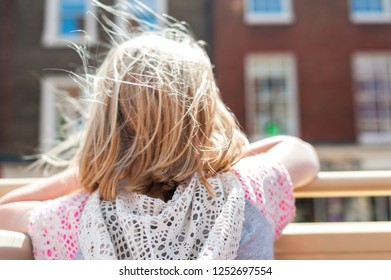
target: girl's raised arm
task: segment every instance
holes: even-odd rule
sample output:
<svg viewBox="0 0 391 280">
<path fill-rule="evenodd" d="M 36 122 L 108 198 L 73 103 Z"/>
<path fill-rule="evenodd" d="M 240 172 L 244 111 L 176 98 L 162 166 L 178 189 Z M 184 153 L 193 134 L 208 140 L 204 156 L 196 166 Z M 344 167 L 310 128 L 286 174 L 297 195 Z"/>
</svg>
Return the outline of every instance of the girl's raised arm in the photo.
<svg viewBox="0 0 391 280">
<path fill-rule="evenodd" d="M 318 157 L 314 148 L 308 143 L 296 137 L 290 136 L 275 136 L 258 141 L 250 144 L 245 152 L 244 156 L 252 156 L 260 153 L 264 153 L 272 159 L 278 161 L 284 165 L 290 175 L 294 188 L 306 185 L 315 178 L 320 167 Z"/>
</svg>

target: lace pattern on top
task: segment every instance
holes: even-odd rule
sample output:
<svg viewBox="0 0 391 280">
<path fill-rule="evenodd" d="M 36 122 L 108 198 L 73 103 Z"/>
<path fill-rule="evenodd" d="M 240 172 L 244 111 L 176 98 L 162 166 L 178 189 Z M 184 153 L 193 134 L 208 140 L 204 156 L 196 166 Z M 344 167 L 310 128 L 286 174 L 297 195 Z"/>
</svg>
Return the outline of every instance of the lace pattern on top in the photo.
<svg viewBox="0 0 391 280">
<path fill-rule="evenodd" d="M 274 239 L 278 238 L 287 224 L 293 221 L 295 214 L 295 200 L 293 194 L 293 186 L 288 172 L 284 166 L 278 162 L 272 160 L 263 154 L 245 158 L 235 165 L 232 171 L 238 178 L 242 186 L 245 193 L 245 198 L 253 203 L 261 212 L 272 226 L 274 234 Z"/>
<path fill-rule="evenodd" d="M 243 225 L 244 213 L 244 195 L 237 179 L 232 173 L 228 172 L 209 179 L 216 194 L 214 197 L 210 196 L 196 174 L 191 178 L 188 183 L 178 186 L 172 199 L 166 203 L 161 200 L 142 195 L 120 190 L 114 202 L 101 200 L 98 193 L 93 193 L 87 202 L 81 221 L 79 238 L 81 251 L 86 259 L 229 259 L 234 259 L 237 253 Z"/>
</svg>

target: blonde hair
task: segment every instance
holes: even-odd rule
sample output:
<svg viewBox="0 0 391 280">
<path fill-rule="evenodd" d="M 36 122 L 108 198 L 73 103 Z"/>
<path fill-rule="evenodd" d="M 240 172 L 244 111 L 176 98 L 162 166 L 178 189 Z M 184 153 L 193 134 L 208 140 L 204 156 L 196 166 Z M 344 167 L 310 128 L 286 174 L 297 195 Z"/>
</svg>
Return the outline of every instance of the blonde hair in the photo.
<svg viewBox="0 0 391 280">
<path fill-rule="evenodd" d="M 167 28 L 160 31 L 143 32 L 112 48 L 94 77 L 93 98 L 84 138 L 78 154 L 80 180 L 83 187 L 91 192 L 98 189 L 104 199 L 111 200 L 115 198 L 118 184 L 122 180 L 126 180 L 126 187 L 130 192 L 147 193 L 153 183 L 158 183 L 173 188 L 197 173 L 209 192 L 213 192 L 207 179 L 219 172 L 227 171 L 241 156 L 247 140 L 238 125 L 236 119 L 223 103 L 214 78 L 212 66 L 207 54 L 200 45 L 187 33 L 174 28 Z"/>
</svg>

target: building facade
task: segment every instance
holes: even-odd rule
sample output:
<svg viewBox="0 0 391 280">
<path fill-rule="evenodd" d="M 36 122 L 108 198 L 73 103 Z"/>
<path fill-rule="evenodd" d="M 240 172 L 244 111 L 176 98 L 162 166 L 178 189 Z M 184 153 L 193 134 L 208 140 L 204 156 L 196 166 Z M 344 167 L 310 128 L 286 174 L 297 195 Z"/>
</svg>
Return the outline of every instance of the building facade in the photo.
<svg viewBox="0 0 391 280">
<path fill-rule="evenodd" d="M 213 15 L 213 55 L 221 91 L 227 103 L 237 115 L 241 124 L 252 137 L 257 138 L 278 133 L 297 135 L 313 143 L 340 144 L 344 143 L 365 144 L 391 144 L 391 14 L 390 1 L 386 0 L 370 1 L 356 0 L 214 0 Z"/>
<path fill-rule="evenodd" d="M 198 38 L 206 41 L 208 50 L 216 67 L 216 75 L 224 100 L 236 115 L 252 140 L 275 134 L 289 134 L 299 136 L 319 146 L 319 153 L 339 160 L 343 154 L 355 155 L 349 159 L 350 165 L 357 166 L 355 158 L 364 157 L 363 153 L 388 161 L 391 139 L 391 77 L 391 5 L 389 0 L 204 0 L 200 1 L 182 0 L 145 0 L 146 4 L 161 13 L 167 13 L 180 20 L 187 21 Z M 69 47 L 69 41 L 79 43 L 86 40 L 93 50 L 95 42 L 104 38 L 97 22 L 85 11 L 94 9 L 89 0 L 39 0 L 33 5 L 27 0 L 10 1 L 6 0 L 0 3 L 0 58 L 2 66 L 0 80 L 0 162 L 13 162 L 22 160 L 22 156 L 40 153 L 50 148 L 59 133 L 55 91 L 67 90 L 78 96 L 77 86 L 65 72 L 50 70 L 55 69 L 74 70 L 82 64 L 77 53 Z M 349 145 L 349 149 L 328 149 L 330 144 Z M 133 0 L 106 0 L 101 2 L 109 5 Z M 85 29 L 90 36 L 86 39 L 83 33 L 72 30 Z"/>
<path fill-rule="evenodd" d="M 84 44 L 93 52 L 100 52 L 95 43 L 106 39 L 98 23 L 88 11 L 96 13 L 96 7 L 92 5 L 90 0 L 40 0 L 32 2 L 25 0 L 6 0 L 0 2 L 0 61 L 1 65 L 0 86 L 0 176 L 12 177 L 29 176 L 23 168 L 21 172 L 15 172 L 13 166 L 18 166 L 22 163 L 26 163 L 31 155 L 36 155 L 49 150 L 62 137 L 61 122 L 61 109 L 57 105 L 63 91 L 67 92 L 74 96 L 80 96 L 80 89 L 66 71 L 79 71 L 82 63 L 78 53 L 69 46 L 73 43 Z M 142 0 L 143 3 L 159 13 L 170 14 L 179 20 L 189 22 L 197 38 L 209 41 L 209 18 L 206 12 L 210 2 L 206 0 L 199 1 L 181 0 Z M 101 2 L 108 5 L 123 4 L 132 4 L 133 0 L 102 0 Z M 113 18 L 112 20 L 120 25 L 125 21 L 121 19 Z M 76 30 L 86 30 L 85 34 Z M 146 20 L 155 20 L 150 17 Z"/>
<path fill-rule="evenodd" d="M 276 134 L 296 135 L 314 144 L 320 156 L 323 170 L 342 170 L 391 169 L 391 1 L 385 0 L 213 0 L 213 58 L 222 95 L 227 104 L 238 117 L 239 121 L 253 140 Z M 340 221 L 387 220 L 391 218 L 390 197 L 341 198 L 306 200 L 298 200 L 297 221 Z"/>
</svg>

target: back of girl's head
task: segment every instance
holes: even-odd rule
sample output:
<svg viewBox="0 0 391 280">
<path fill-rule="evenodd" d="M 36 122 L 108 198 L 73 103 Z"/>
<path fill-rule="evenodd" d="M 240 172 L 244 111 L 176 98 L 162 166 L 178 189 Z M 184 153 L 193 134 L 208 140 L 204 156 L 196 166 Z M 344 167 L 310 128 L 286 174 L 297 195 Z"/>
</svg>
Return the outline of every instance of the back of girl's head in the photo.
<svg viewBox="0 0 391 280">
<path fill-rule="evenodd" d="M 93 100 L 84 139 L 78 155 L 81 184 L 89 191 L 98 189 L 103 197 L 110 200 L 114 198 L 119 181 L 125 180 L 128 190 L 145 194 L 154 182 L 168 186 L 174 186 L 189 179 L 193 174 L 197 173 L 206 187 L 210 187 L 206 178 L 228 169 L 240 158 L 246 140 L 239 128 L 235 118 L 227 109 L 221 100 L 219 91 L 216 85 L 210 60 L 200 44 L 182 28 L 168 27 L 158 31 L 145 31 L 134 34 L 127 40 L 111 49 L 94 77 Z"/>
</svg>

